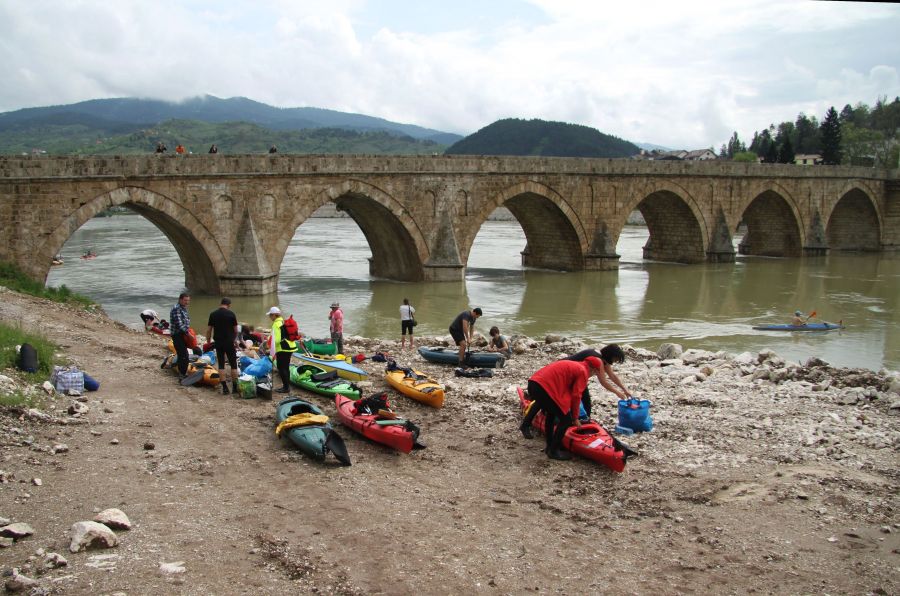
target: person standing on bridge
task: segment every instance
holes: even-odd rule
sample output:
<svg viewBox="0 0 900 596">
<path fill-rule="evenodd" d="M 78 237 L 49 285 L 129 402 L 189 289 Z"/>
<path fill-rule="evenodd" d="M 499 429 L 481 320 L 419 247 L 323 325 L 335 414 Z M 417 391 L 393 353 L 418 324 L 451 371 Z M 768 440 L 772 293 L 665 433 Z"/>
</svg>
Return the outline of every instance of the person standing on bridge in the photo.
<svg viewBox="0 0 900 596">
<path fill-rule="evenodd" d="M 182 292 L 179 296 L 178 302 L 171 308 L 169 320 L 172 341 L 176 352 L 177 360 L 176 364 L 181 378 L 186 377 L 189 360 L 187 344 L 187 338 L 190 327 L 190 318 L 187 308 L 190 304 L 191 298 L 190 294 L 186 292 Z"/>
<path fill-rule="evenodd" d="M 460 368 L 466 368 L 465 361 L 466 351 L 471 345 L 475 322 L 482 314 L 482 309 L 477 307 L 472 309 L 461 312 L 454 320 L 449 327 L 449 331 L 456 344 L 459 348 L 458 359 Z"/>
</svg>

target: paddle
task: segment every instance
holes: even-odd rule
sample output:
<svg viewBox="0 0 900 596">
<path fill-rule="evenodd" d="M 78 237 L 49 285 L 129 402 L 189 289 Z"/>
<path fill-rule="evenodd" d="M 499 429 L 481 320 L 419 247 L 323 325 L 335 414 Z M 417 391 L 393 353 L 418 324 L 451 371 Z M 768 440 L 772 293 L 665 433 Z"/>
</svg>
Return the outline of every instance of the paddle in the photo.
<svg viewBox="0 0 900 596">
<path fill-rule="evenodd" d="M 811 312 L 804 322 L 804 324 L 808 322 L 810 318 L 816 317 L 817 313 L 815 310 Z"/>
<path fill-rule="evenodd" d="M 186 386 L 192 386 L 201 381 L 204 377 L 205 369 L 200 369 L 182 379 L 181 381 L 181 385 Z"/>
<path fill-rule="evenodd" d="M 342 465 L 349 466 L 351 465 L 350 457 L 343 439 L 332 429 L 329 429 L 325 442 L 325 448 L 333 453 L 338 460 Z"/>
</svg>

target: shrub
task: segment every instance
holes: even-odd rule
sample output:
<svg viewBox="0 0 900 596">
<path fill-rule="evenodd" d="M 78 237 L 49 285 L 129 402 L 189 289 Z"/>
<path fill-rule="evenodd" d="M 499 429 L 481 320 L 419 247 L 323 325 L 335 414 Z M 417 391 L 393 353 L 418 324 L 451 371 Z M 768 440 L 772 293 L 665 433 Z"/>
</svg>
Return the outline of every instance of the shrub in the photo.
<svg viewBox="0 0 900 596">
<path fill-rule="evenodd" d="M 0 262 L 0 284 L 12 290 L 62 303 L 77 305 L 87 310 L 93 310 L 98 306 L 91 299 L 74 293 L 64 285 L 57 288 L 47 287 L 42 283 L 32 279 L 12 264 Z"/>
</svg>

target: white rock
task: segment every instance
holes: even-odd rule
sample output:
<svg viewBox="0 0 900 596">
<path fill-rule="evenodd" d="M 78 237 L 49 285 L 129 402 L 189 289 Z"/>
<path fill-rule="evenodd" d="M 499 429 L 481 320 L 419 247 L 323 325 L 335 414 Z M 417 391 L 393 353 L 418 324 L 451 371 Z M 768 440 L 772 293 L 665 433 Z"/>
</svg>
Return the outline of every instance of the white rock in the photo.
<svg viewBox="0 0 900 596">
<path fill-rule="evenodd" d="M 52 552 L 47 554 L 44 558 L 43 563 L 43 567 L 46 569 L 52 569 L 67 566 L 68 562 L 63 556 L 55 552 Z"/>
<path fill-rule="evenodd" d="M 680 358 L 683 353 L 683 349 L 680 344 L 668 343 L 662 343 L 657 351 L 657 355 L 660 360 L 666 360 Z"/>
<path fill-rule="evenodd" d="M 83 415 L 88 413 L 90 409 L 88 405 L 77 400 L 73 400 L 70 404 L 67 411 L 70 415 L 77 416 Z"/>
<path fill-rule="evenodd" d="M 46 413 L 36 409 L 32 408 L 25 411 L 25 417 L 29 419 L 43 421 L 47 422 L 52 420 L 52 416 Z"/>
<path fill-rule="evenodd" d="M 757 364 L 756 358 L 752 354 L 748 352 L 743 352 L 743 353 L 736 355 L 733 359 L 734 362 L 741 366 Z"/>
<path fill-rule="evenodd" d="M 8 524 L 0 528 L 0 536 L 6 536 L 17 540 L 31 535 L 35 532 L 30 525 L 26 523 L 19 522 L 19 523 Z"/>
<path fill-rule="evenodd" d="M 114 532 L 106 526 L 97 522 L 91 521 L 84 521 L 73 524 L 70 534 L 71 538 L 69 549 L 74 553 L 95 546 L 105 548 L 109 548 L 117 546 L 118 540 Z"/>
<path fill-rule="evenodd" d="M 5 587 L 8 592 L 17 592 L 36 587 L 39 583 L 35 580 L 19 573 L 18 569 L 14 568 L 12 572 L 12 576 L 5 582 Z"/>
<path fill-rule="evenodd" d="M 55 393 L 55 389 L 53 385 L 48 381 L 45 381 L 42 385 L 41 387 L 46 394 L 47 392 L 47 395 L 52 395 Z"/>
<path fill-rule="evenodd" d="M 114 508 L 110 508 L 100 512 L 95 516 L 94 521 L 103 524 L 109 528 L 123 530 L 131 530 L 131 522 L 125 513 L 118 509 Z"/>
<path fill-rule="evenodd" d="M 42 486 L 42 480 L 39 478 L 36 477 L 31 479 L 31 481 L 34 486 Z"/>
<path fill-rule="evenodd" d="M 900 377 L 894 376 L 889 379 L 888 385 L 887 392 L 896 394 L 900 395 Z"/>
<path fill-rule="evenodd" d="M 69 448 L 67 444 L 55 444 L 51 449 L 51 454 L 61 453 L 65 453 L 69 451 Z"/>
<path fill-rule="evenodd" d="M 184 561 L 170 562 L 172 563 L 161 562 L 159 565 L 159 572 L 164 575 L 180 574 L 185 572 Z"/>
</svg>

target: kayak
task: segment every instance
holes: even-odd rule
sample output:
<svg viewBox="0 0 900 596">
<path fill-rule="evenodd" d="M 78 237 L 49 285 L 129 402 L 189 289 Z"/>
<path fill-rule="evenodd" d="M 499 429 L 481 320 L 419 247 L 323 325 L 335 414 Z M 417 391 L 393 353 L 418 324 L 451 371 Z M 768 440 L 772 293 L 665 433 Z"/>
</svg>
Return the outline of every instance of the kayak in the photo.
<svg viewBox="0 0 900 596">
<path fill-rule="evenodd" d="M 344 395 L 357 400 L 360 396 L 360 390 L 354 383 L 343 378 L 338 377 L 336 371 L 326 371 L 319 367 L 312 365 L 305 364 L 297 366 L 291 365 L 290 370 L 290 381 L 293 385 L 312 392 L 332 398 L 338 394 Z"/>
<path fill-rule="evenodd" d="M 403 452 L 408 453 L 414 449 L 420 449 L 425 447 L 418 443 L 419 429 L 409 421 L 399 418 L 390 418 L 377 414 L 358 414 L 353 400 L 341 395 L 335 395 L 335 402 L 339 418 L 342 424 L 365 437 Z"/>
<path fill-rule="evenodd" d="M 803 325 L 781 324 L 775 324 L 756 326 L 753 327 L 754 330 L 781 331 L 825 331 L 844 328 L 842 322 L 836 323 L 823 322 L 821 323 L 807 323 Z"/>
<path fill-rule="evenodd" d="M 503 355 L 495 352 L 467 352 L 464 364 L 471 367 L 490 368 L 501 368 L 505 366 L 506 359 Z M 436 347 L 420 347 L 418 350 L 419 354 L 428 361 L 436 363 L 458 365 L 458 349 L 454 348 Z"/>
<path fill-rule="evenodd" d="M 384 377 L 388 384 L 401 393 L 415 400 L 436 408 L 442 408 L 445 395 L 444 388 L 436 381 L 423 372 L 406 368 L 408 369 L 388 369 L 385 373 Z"/>
<path fill-rule="evenodd" d="M 623 472 L 628 456 L 636 453 L 615 438 L 595 420 L 582 423 L 580 427 L 572 426 L 566 431 L 562 441 L 562 446 L 570 452 L 604 465 L 614 471 Z M 522 387 L 517 387 L 520 405 L 524 414 L 532 403 L 525 395 Z M 545 418 L 544 413 L 540 411 L 535 417 L 532 424 L 534 428 L 543 433 L 545 426 Z"/>
<path fill-rule="evenodd" d="M 293 357 L 299 360 L 304 364 L 311 364 L 327 371 L 335 370 L 339 376 L 350 381 L 357 382 L 365 380 L 369 376 L 367 372 L 354 366 L 339 358 L 324 356 L 315 357 L 306 355 L 301 353 L 294 353 Z"/>
<path fill-rule="evenodd" d="M 318 461 L 324 461 L 329 452 L 333 453 L 340 462 L 345 465 L 350 465 L 350 459 L 342 439 L 334 431 L 330 423 L 326 422 L 291 427 L 283 431 L 280 436 L 285 436 L 306 455 Z M 276 422 L 280 424 L 290 417 L 301 414 L 322 415 L 322 411 L 314 405 L 295 397 L 289 397 L 280 401 L 276 407 Z"/>
<path fill-rule="evenodd" d="M 306 339 L 303 343 L 309 353 L 313 355 L 333 355 L 337 354 L 337 344 L 332 343 L 330 339 Z"/>
<path fill-rule="evenodd" d="M 209 364 L 189 363 L 187 368 L 186 379 L 190 379 L 194 382 L 182 384 L 196 385 L 197 384 L 215 387 L 220 384 L 220 376 L 217 368 Z M 195 374 L 200 378 L 196 380 L 191 379 Z M 199 374 L 202 370 L 202 376 Z"/>
</svg>

